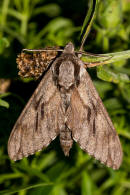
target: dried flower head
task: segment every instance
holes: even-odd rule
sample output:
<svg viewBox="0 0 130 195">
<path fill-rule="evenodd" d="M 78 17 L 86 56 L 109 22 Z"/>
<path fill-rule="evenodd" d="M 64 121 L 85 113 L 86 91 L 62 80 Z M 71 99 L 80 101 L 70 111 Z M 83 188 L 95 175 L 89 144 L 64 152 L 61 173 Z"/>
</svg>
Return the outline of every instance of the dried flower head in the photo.
<svg viewBox="0 0 130 195">
<path fill-rule="evenodd" d="M 18 74 L 22 77 L 35 77 L 33 78 L 38 79 L 42 74 L 48 67 L 53 60 L 54 60 L 58 53 L 58 52 L 54 50 L 60 48 L 58 47 L 49 47 L 45 48 L 46 51 L 33 52 L 29 53 L 23 52 L 19 54 L 16 60 L 16 61 L 18 65 L 19 72 Z"/>
</svg>

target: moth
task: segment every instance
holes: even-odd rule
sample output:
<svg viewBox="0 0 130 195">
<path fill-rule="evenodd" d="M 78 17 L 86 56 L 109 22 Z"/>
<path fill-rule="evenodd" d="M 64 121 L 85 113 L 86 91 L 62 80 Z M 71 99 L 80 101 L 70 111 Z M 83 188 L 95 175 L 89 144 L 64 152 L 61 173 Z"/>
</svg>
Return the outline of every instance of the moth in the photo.
<svg viewBox="0 0 130 195">
<path fill-rule="evenodd" d="M 39 84 L 17 121 L 11 133 L 8 143 L 8 153 L 11 160 L 19 160 L 45 148 L 58 136 L 59 136 L 61 147 L 66 157 L 69 153 L 74 141 L 78 143 L 81 149 L 98 160 L 105 165 L 114 169 L 118 169 L 120 167 L 122 160 L 122 150 L 119 138 L 106 110 L 95 88 L 89 75 L 86 70 L 85 65 L 76 54 L 72 43 L 68 43 L 64 49 L 60 56 L 56 57 Z"/>
</svg>

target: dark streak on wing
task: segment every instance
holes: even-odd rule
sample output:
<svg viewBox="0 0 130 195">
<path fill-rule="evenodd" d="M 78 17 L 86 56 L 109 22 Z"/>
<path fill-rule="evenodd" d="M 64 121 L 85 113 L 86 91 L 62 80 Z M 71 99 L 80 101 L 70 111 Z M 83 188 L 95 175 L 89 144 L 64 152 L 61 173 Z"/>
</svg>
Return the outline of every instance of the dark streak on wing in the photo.
<svg viewBox="0 0 130 195">
<path fill-rule="evenodd" d="M 108 134 L 108 157 L 106 161 L 107 164 L 108 160 L 111 161 L 111 165 L 112 163 L 111 154 L 110 150 L 110 146 L 109 142 L 110 144 L 109 138 L 110 136 Z"/>
<path fill-rule="evenodd" d="M 87 116 L 87 121 L 90 122 L 91 114 L 91 110 L 89 106 L 88 107 L 86 106 L 88 111 Z"/>
<path fill-rule="evenodd" d="M 42 103 L 41 106 L 41 119 L 43 119 L 44 115 L 44 103 Z"/>
<path fill-rule="evenodd" d="M 22 157 L 23 152 L 22 145 L 23 137 L 25 129 L 24 125 L 23 127 L 22 125 L 21 128 L 20 128 L 22 132 L 20 141 L 20 145 L 19 149 L 17 153 L 18 156 L 16 158 L 17 161 L 17 158 L 20 158 L 19 153 Z M 26 128 L 26 130 L 27 130 L 27 129 Z"/>
<path fill-rule="evenodd" d="M 92 100 L 90 100 L 95 114 L 97 117 L 97 108 L 98 104 L 97 106 L 98 102 L 98 100 L 96 106 L 94 104 Z"/>
<path fill-rule="evenodd" d="M 92 127 L 93 131 L 93 132 L 94 137 L 96 132 L 95 121 L 95 117 L 93 120 L 93 129 Z"/>
<path fill-rule="evenodd" d="M 34 104 L 35 110 L 37 110 L 43 96 L 42 94 L 37 102 L 36 100 Z"/>
<path fill-rule="evenodd" d="M 39 130 L 38 129 L 38 113 L 37 111 L 36 118 L 36 124 L 35 131 Z"/>
</svg>

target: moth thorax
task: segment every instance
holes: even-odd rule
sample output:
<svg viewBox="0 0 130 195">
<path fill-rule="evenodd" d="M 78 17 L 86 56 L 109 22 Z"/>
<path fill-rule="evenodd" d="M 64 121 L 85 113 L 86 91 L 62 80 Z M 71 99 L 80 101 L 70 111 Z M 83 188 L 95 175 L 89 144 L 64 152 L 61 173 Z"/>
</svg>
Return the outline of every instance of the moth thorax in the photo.
<svg viewBox="0 0 130 195">
<path fill-rule="evenodd" d="M 75 82 L 74 71 L 74 64 L 70 61 L 63 61 L 60 66 L 59 69 L 59 75 L 58 82 L 60 86 L 66 88 L 64 89 L 69 89 L 74 83 Z"/>
</svg>

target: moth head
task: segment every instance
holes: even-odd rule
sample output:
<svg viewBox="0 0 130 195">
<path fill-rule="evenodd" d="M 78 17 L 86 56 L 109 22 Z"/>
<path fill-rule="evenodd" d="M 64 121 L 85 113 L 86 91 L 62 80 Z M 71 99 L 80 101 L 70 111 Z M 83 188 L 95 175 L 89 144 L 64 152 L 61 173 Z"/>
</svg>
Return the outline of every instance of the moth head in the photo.
<svg viewBox="0 0 130 195">
<path fill-rule="evenodd" d="M 74 53 L 74 46 L 72 42 L 69 42 L 65 47 L 63 53 Z"/>
</svg>

